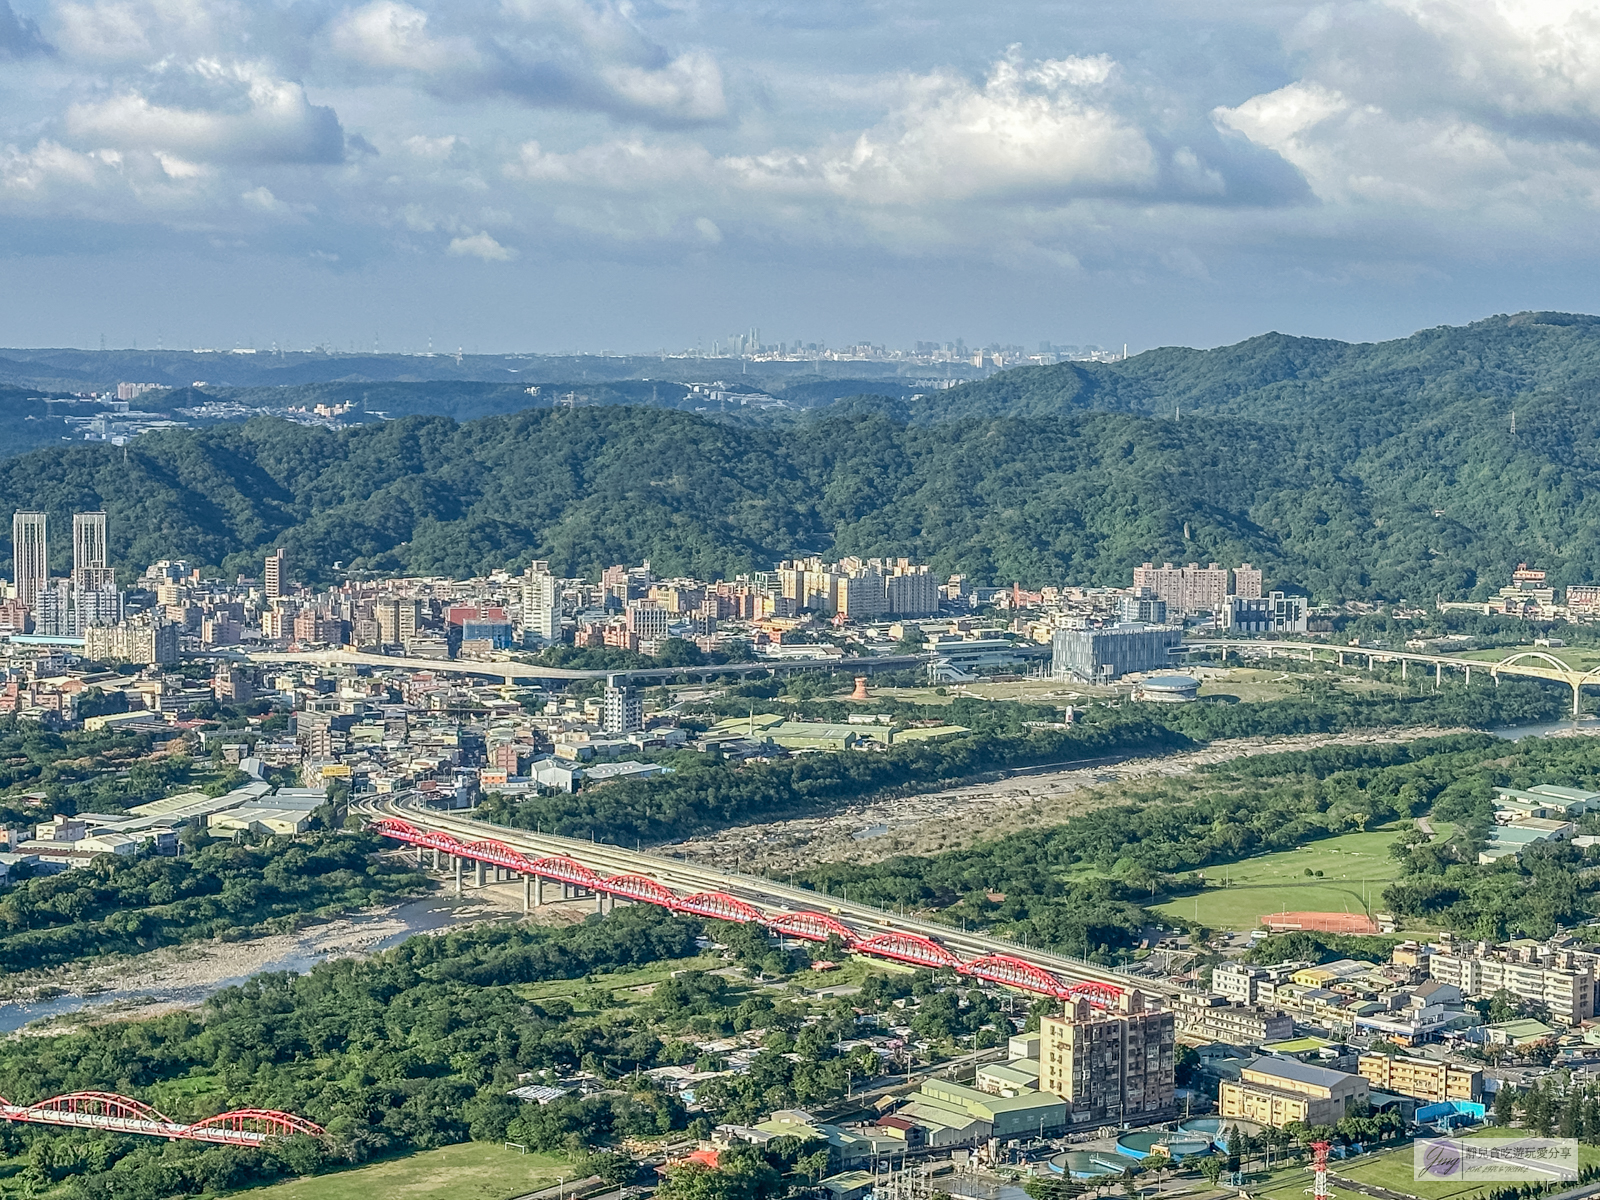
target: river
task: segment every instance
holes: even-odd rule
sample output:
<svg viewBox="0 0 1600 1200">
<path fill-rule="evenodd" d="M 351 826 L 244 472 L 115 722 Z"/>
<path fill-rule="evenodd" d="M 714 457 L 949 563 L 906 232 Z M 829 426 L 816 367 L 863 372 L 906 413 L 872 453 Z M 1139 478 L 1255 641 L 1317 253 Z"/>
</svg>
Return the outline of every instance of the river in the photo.
<svg viewBox="0 0 1600 1200">
<path fill-rule="evenodd" d="M 238 975 L 196 983 L 162 984 L 100 991 L 87 994 L 68 993 L 47 1000 L 0 1003 L 0 1034 L 15 1032 L 32 1023 L 70 1015 L 92 1007 L 97 1010 L 118 1009 L 136 1013 L 139 1008 L 156 1005 L 197 1005 L 216 992 L 242 983 L 260 973 L 287 971 L 302 973 L 327 958 L 350 954 L 351 950 L 319 946 L 319 934 L 326 926 L 312 926 L 294 936 L 286 950 Z M 359 954 L 373 953 L 392 948 L 413 935 L 432 932 L 469 920 L 502 915 L 474 910 L 467 913 L 438 895 L 420 898 L 383 911 L 352 914 L 343 920 L 358 931 L 380 923 L 391 930 L 377 940 L 363 941 Z"/>
<path fill-rule="evenodd" d="M 1513 741 L 1527 737 L 1574 736 L 1584 736 L 1600 734 L 1600 717 L 1585 716 L 1575 720 L 1571 719 L 1555 722 L 1505 727 L 1488 730 L 1494 736 Z"/>
</svg>

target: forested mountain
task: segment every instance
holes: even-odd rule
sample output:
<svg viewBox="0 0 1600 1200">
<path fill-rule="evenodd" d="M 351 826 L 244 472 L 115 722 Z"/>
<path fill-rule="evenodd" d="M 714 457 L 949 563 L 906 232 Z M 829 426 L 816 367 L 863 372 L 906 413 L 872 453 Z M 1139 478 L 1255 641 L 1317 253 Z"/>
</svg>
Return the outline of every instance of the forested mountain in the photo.
<svg viewBox="0 0 1600 1200">
<path fill-rule="evenodd" d="M 1463 327 L 1440 327 L 1388 342 L 1356 344 L 1270 333 L 1214 350 L 1163 347 L 1116 363 L 1076 363 L 1015 369 L 928 396 L 911 406 L 912 419 L 924 424 L 977 416 L 1054 414 L 1087 410 L 1132 412 L 1163 416 L 1185 413 L 1238 415 L 1291 424 L 1314 423 L 1331 435 L 1360 439 L 1385 436 L 1468 401 L 1482 405 L 1481 412 L 1509 416 L 1511 403 L 1568 397 L 1592 405 L 1600 394 L 1600 317 L 1557 313 L 1525 313 L 1486 319 Z"/>
<path fill-rule="evenodd" d="M 1544 562 L 1565 579 L 1600 578 L 1600 492 L 1592 425 L 1570 443 L 1531 432 L 1515 441 L 1480 423 L 1446 423 L 1409 445 L 1394 439 L 1353 461 L 1287 427 L 1236 418 L 1153 419 L 1118 413 L 974 420 L 933 427 L 903 426 L 875 413 L 843 412 L 788 429 L 743 427 L 660 409 L 624 406 L 530 411 L 465 423 L 419 416 L 338 432 L 273 421 L 151 433 L 124 448 L 83 443 L 33 452 L 0 464 L 0 508 L 44 507 L 63 531 L 73 509 L 107 509 L 116 561 L 131 566 L 170 556 L 255 574 L 263 550 L 284 543 L 308 578 L 332 578 L 336 566 L 463 574 L 544 557 L 571 573 L 649 557 L 660 572 L 712 575 L 770 566 L 777 558 L 812 553 L 908 554 L 986 581 L 1122 583 L 1144 558 L 1254 560 L 1277 581 L 1323 596 L 1430 596 L 1497 584 L 1520 557 Z M 65 570 L 70 546 L 54 537 L 56 567 Z"/>
<path fill-rule="evenodd" d="M 1490 595 L 1520 560 L 1545 566 L 1560 585 L 1600 578 L 1600 318 L 1523 314 L 1368 347 L 1270 335 L 1218 351 L 1158 350 L 1119 364 L 1020 369 L 915 401 L 859 395 L 775 424 L 669 410 L 685 396 L 679 385 L 647 380 L 594 385 L 591 403 L 511 411 L 460 424 L 441 416 L 409 416 L 339 432 L 266 421 L 150 433 L 126 447 L 60 443 L 0 463 L 0 506 L 47 509 L 62 532 L 73 509 L 107 508 L 117 562 L 133 567 L 166 556 L 253 574 L 265 549 L 285 543 L 310 580 L 355 567 L 462 574 L 544 558 L 573 574 L 648 557 L 662 573 L 727 574 L 810 553 L 910 555 L 985 582 L 1124 584 L 1143 560 L 1257 562 L 1277 584 L 1325 599 Z M 392 416 L 429 402 L 460 412 L 513 408 L 528 398 L 518 385 L 459 381 L 442 384 L 338 383 L 307 385 L 325 401 L 354 393 Z M 67 568 L 68 538 L 53 538 L 57 569 Z"/>
</svg>

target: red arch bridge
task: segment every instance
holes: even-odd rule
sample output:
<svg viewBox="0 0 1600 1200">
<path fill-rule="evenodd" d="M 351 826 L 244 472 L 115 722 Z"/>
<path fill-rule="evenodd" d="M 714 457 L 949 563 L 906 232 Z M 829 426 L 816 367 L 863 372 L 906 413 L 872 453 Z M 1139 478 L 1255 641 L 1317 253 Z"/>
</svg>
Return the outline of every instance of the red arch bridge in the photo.
<svg viewBox="0 0 1600 1200">
<path fill-rule="evenodd" d="M 87 1091 L 60 1095 L 29 1106 L 16 1105 L 0 1096 L 0 1118 L 16 1122 L 54 1125 L 238 1146 L 255 1147 L 272 1139 L 300 1134 L 319 1137 L 325 1130 L 308 1120 L 282 1112 L 258 1109 L 241 1109 L 213 1116 L 192 1124 L 177 1123 L 141 1101 L 110 1093 Z"/>
<path fill-rule="evenodd" d="M 576 860 L 562 856 L 532 858 L 503 843 L 492 840 L 463 841 L 447 833 L 424 829 L 392 816 L 374 822 L 370 828 L 386 837 L 425 849 L 502 868 L 535 880 L 552 880 L 623 900 L 655 904 L 676 913 L 747 923 L 758 923 L 782 935 L 821 943 L 836 934 L 852 952 L 931 969 L 947 969 L 978 979 L 1060 999 L 1084 998 L 1099 1006 L 1115 1005 L 1123 990 L 1116 985 L 1095 981 L 1069 983 L 1041 967 L 1007 954 L 993 954 L 966 961 L 933 939 L 907 932 L 891 931 L 863 937 L 831 915 L 813 911 L 767 913 L 745 901 L 723 892 L 711 891 L 682 896 L 652 878 L 636 874 L 602 875 Z"/>
</svg>

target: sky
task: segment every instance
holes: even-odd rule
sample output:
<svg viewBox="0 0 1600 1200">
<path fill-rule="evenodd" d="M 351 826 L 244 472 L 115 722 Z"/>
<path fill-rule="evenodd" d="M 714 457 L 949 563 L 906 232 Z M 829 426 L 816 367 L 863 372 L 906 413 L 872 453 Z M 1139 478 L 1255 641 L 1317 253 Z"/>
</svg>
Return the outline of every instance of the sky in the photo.
<svg viewBox="0 0 1600 1200">
<path fill-rule="evenodd" d="M 357 348 L 548 352 L 682 350 L 759 328 L 762 341 L 909 344 L 917 340 L 1114 346 L 1221 345 L 1268 330 L 1368 341 L 1521 309 L 1600 311 L 1600 0 L 1106 0 L 1102 3 L 924 0 L 0 0 L 0 346 Z"/>
</svg>

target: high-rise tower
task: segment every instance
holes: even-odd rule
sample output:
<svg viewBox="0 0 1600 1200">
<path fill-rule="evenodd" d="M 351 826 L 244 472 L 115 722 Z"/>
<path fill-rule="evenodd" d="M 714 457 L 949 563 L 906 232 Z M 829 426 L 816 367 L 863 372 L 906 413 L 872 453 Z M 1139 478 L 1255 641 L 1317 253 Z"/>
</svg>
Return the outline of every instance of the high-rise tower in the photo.
<svg viewBox="0 0 1600 1200">
<path fill-rule="evenodd" d="M 17 598 L 31 609 L 37 606 L 40 592 L 48 581 L 47 516 L 42 512 L 17 511 L 13 517 L 14 576 Z"/>
<path fill-rule="evenodd" d="M 108 564 L 107 513 L 101 512 L 74 513 L 73 524 L 73 539 L 74 563 L 72 577 L 74 592 L 99 591 L 114 586 L 114 574 Z"/>
</svg>

